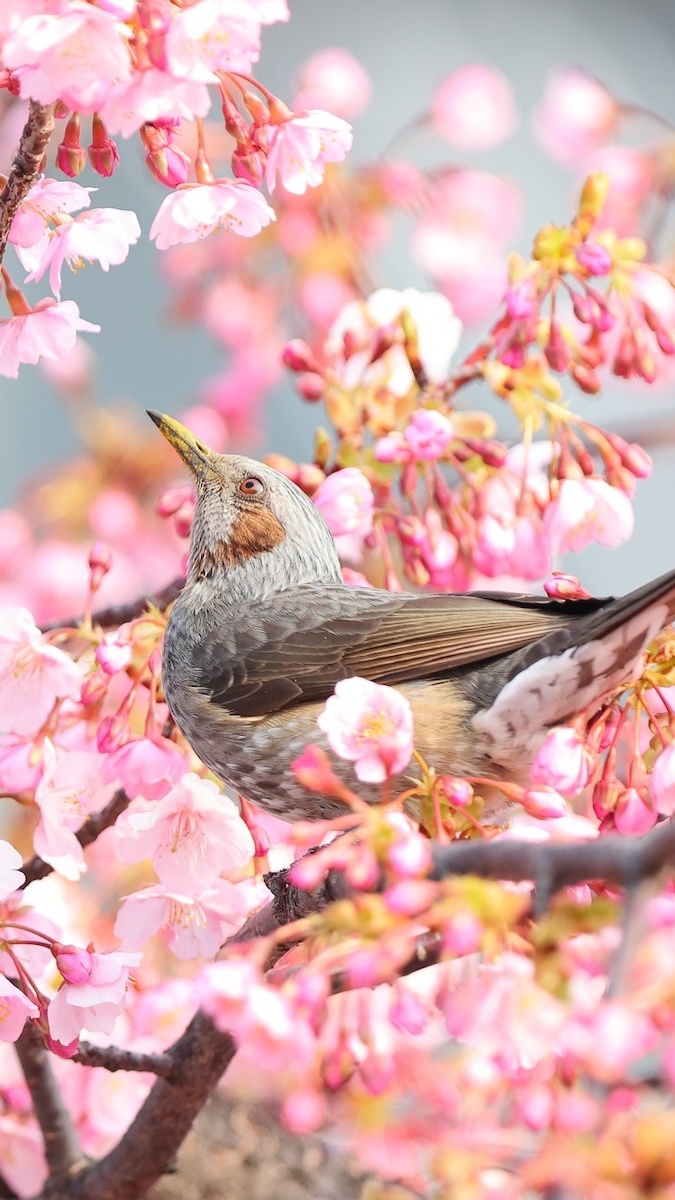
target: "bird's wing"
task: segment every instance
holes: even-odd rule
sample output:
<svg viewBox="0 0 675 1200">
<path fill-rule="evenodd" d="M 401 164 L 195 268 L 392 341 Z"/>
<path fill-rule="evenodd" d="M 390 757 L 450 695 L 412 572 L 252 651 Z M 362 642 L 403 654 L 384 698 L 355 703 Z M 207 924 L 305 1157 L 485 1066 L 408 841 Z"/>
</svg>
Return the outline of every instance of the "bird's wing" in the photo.
<svg viewBox="0 0 675 1200">
<path fill-rule="evenodd" d="M 562 602 L 522 596 L 394 594 L 374 589 L 349 588 L 338 584 L 302 587 L 274 595 L 233 622 L 231 608 L 215 625 L 210 636 L 195 648 L 189 672 L 194 683 L 232 715 L 246 717 L 264 716 L 292 704 L 328 698 L 339 679 L 357 675 L 388 685 L 425 677 L 439 677 L 450 671 L 509 653 L 600 607 L 603 601 Z"/>
</svg>

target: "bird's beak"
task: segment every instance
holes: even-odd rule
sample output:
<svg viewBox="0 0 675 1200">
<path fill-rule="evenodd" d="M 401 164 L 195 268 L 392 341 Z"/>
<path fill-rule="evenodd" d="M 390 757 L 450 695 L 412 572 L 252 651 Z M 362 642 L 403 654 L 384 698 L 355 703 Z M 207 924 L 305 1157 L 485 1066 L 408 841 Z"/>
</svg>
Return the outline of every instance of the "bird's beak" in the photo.
<svg viewBox="0 0 675 1200">
<path fill-rule="evenodd" d="M 200 477 L 204 475 L 207 468 L 213 466 L 216 458 L 215 452 L 198 439 L 190 430 L 174 418 L 166 414 L 151 410 L 145 410 L 163 435 L 173 447 L 196 477 Z"/>
</svg>

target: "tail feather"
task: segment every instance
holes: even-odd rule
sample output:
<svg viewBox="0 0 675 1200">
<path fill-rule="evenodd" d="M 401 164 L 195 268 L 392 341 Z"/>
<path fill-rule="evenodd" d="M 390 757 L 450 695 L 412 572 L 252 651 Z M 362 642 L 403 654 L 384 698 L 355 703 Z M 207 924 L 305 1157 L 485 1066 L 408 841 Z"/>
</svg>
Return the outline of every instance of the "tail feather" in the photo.
<svg viewBox="0 0 675 1200">
<path fill-rule="evenodd" d="M 610 603 L 599 611 L 552 632 L 502 661 L 493 681 L 492 702 L 473 717 L 474 729 L 486 739 L 490 758 L 502 767 L 512 769 L 529 765 L 548 729 L 566 721 L 592 704 L 613 688 L 637 675 L 641 666 L 643 652 L 656 635 L 675 618 L 675 570 Z"/>
</svg>

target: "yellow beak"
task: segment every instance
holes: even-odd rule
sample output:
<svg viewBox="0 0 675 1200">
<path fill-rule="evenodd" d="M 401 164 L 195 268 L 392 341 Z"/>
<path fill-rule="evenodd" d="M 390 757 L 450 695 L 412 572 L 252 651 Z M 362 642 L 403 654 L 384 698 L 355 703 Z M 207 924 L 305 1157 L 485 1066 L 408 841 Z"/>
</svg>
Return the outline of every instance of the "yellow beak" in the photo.
<svg viewBox="0 0 675 1200">
<path fill-rule="evenodd" d="M 210 448 L 203 443 L 186 427 L 174 418 L 166 414 L 151 410 L 145 410 L 163 435 L 176 451 L 196 477 L 203 476 L 207 467 L 212 467 L 217 456 Z"/>
</svg>

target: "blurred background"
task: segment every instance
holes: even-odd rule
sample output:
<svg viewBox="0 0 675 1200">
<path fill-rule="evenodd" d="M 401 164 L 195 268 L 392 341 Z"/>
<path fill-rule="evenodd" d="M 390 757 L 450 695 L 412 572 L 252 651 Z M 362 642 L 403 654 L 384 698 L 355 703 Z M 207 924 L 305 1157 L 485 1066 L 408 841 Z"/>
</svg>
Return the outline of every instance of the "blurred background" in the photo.
<svg viewBox="0 0 675 1200">
<path fill-rule="evenodd" d="M 675 123 L 675 7 L 670 0 L 568 0 L 563 4 L 494 0 L 343 0 L 338 4 L 308 0 L 290 0 L 291 20 L 265 29 L 258 78 L 283 99 L 293 100 L 304 60 L 326 47 L 345 47 L 359 60 L 371 81 L 371 101 L 353 120 L 356 134 L 349 166 L 377 161 L 387 148 L 423 168 L 469 166 L 511 180 L 516 189 L 502 247 L 527 253 L 539 225 L 569 219 L 587 162 L 558 162 L 537 137 L 532 120 L 556 66 L 580 66 L 598 77 L 618 100 L 646 112 L 634 114 L 623 140 L 647 148 L 668 137 L 668 129 L 647 114 Z M 228 352 L 218 340 L 180 315 L 165 259 L 146 238 L 165 191 L 145 170 L 138 139 L 120 143 L 122 162 L 112 179 L 101 180 L 87 168 L 77 182 L 100 189 L 95 204 L 136 210 L 145 235 L 123 264 L 104 275 L 96 264 L 64 279 L 64 296 L 77 300 L 83 317 L 102 325 L 102 333 L 86 338 L 95 358 L 97 398 L 104 406 L 156 407 L 178 415 L 201 400 L 205 381 L 226 369 Z M 599 424 L 626 433 L 631 441 L 644 431 L 655 466 L 653 478 L 639 483 L 635 499 L 636 535 L 618 550 L 591 549 L 568 562 L 590 590 L 602 594 L 624 590 L 673 565 L 670 529 L 675 498 L 675 433 L 673 384 L 665 379 L 653 387 L 611 379 L 598 399 L 574 398 Z M 0 443 L 0 505 L 13 505 L 27 484 L 79 452 L 69 406 L 42 369 L 24 365 L 17 380 L 0 379 L 4 435 Z M 491 63 L 510 80 L 518 118 L 512 133 L 497 145 L 480 151 L 450 146 L 428 128 L 412 126 L 443 79 L 463 63 Z M 229 446 L 262 455 L 272 450 L 309 460 L 320 410 L 299 400 L 289 372 L 272 372 L 255 433 L 240 429 Z M 399 216 L 374 257 L 370 285 L 431 288 L 431 278 L 409 247 L 410 222 Z M 488 321 L 479 312 L 467 326 L 463 346 L 475 344 Z M 662 258 L 670 253 L 668 212 L 662 208 L 658 231 Z M 464 402 L 480 408 L 490 407 L 482 389 L 472 387 Z M 303 335 L 302 315 L 286 318 L 286 336 Z M 12 141 L 12 132 L 2 131 L 3 154 Z"/>
</svg>

